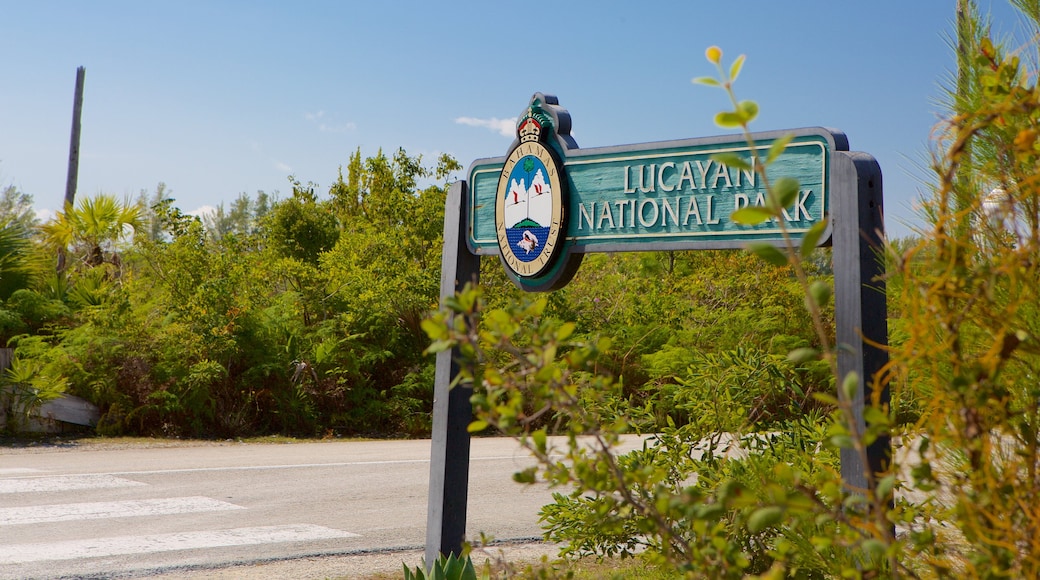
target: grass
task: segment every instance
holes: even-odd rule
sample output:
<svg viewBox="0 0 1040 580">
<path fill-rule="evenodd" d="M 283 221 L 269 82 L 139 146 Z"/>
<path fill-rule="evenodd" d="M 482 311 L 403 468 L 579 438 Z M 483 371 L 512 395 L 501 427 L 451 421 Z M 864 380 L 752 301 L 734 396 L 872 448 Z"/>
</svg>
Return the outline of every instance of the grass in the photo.
<svg viewBox="0 0 1040 580">
<path fill-rule="evenodd" d="M 500 579 L 546 580 L 551 579 L 585 580 L 673 580 L 683 577 L 674 571 L 652 566 L 638 559 L 606 559 L 599 561 L 593 557 L 577 560 L 567 560 L 551 562 L 492 562 L 491 567 L 491 578 Z M 379 573 L 365 576 L 360 580 L 399 580 L 403 575 L 399 571 L 395 573 Z M 475 564 L 479 577 L 485 568 L 475 559 Z M 335 580 L 348 580 L 344 577 Z"/>
<path fill-rule="evenodd" d="M 554 568 L 555 574 L 547 577 L 568 578 L 575 580 L 597 580 L 601 579 L 636 580 L 670 580 L 683 577 L 674 571 L 652 566 L 638 559 L 606 559 L 600 562 L 593 559 L 584 559 L 557 564 Z M 526 575 L 521 578 L 538 578 L 543 576 L 533 575 Z"/>
</svg>

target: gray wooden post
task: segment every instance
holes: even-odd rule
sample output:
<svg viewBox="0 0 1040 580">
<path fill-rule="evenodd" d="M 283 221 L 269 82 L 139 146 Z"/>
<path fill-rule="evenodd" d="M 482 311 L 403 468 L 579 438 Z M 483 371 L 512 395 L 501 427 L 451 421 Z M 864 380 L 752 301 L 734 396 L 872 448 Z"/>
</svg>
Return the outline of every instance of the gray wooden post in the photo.
<svg viewBox="0 0 1040 580">
<path fill-rule="evenodd" d="M 85 74 L 85 67 L 78 67 L 75 86 L 73 113 L 70 142 L 70 146 L 67 179 L 63 208 L 74 203 L 74 199 L 77 187 L 81 123 Z"/>
<path fill-rule="evenodd" d="M 860 430 L 864 428 L 863 413 L 864 403 L 870 401 L 873 394 L 873 378 L 888 362 L 888 352 L 871 344 L 887 345 L 888 328 L 882 244 L 884 234 L 882 174 L 879 165 L 871 155 L 859 152 L 835 152 L 832 161 L 834 192 L 831 211 L 836 329 L 838 352 L 838 386 L 849 372 L 856 372 L 861 381 L 854 409 Z M 853 450 L 841 450 L 841 475 L 850 488 L 866 489 L 867 479 L 862 457 Z M 889 438 L 880 438 L 866 449 L 870 472 L 878 473 L 887 469 L 891 454 Z M 890 403 L 887 382 L 879 396 L 883 404 Z"/>
<path fill-rule="evenodd" d="M 83 96 L 85 77 L 85 67 L 77 67 L 77 73 L 75 86 L 73 112 L 70 140 L 70 144 L 66 187 L 62 211 L 66 212 L 73 206 L 78 182 L 78 173 Z M 65 248 L 61 247 L 58 251 L 56 270 L 60 273 L 64 271 L 66 258 Z"/>
<path fill-rule="evenodd" d="M 470 437 L 467 428 L 472 419 L 470 399 L 473 390 L 462 386 L 449 390 L 450 383 L 459 371 L 455 360 L 457 353 L 453 350 L 438 353 L 436 361 L 427 529 L 425 554 L 427 565 L 432 565 L 439 555 L 453 553 L 460 556 L 465 533 L 470 449 Z M 444 246 L 442 260 L 441 299 L 451 296 L 468 282 L 477 282 L 479 278 L 479 257 L 470 253 L 465 242 L 466 227 L 465 214 L 466 182 L 460 181 L 452 185 L 447 194 L 444 223 Z"/>
</svg>

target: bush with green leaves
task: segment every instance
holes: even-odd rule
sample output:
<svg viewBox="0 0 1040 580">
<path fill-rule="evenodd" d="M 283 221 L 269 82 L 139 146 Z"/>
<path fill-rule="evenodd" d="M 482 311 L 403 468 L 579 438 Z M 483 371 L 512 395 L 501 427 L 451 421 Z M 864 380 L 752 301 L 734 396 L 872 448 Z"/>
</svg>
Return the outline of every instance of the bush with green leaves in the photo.
<svg viewBox="0 0 1040 580">
<path fill-rule="evenodd" d="M 82 396 L 102 408 L 99 433 L 207 437 L 278 433 L 307 436 L 336 434 L 421 435 L 429 433 L 434 361 L 422 354 L 426 342 L 419 321 L 436 304 L 444 186 L 419 187 L 419 180 L 433 175 L 442 180 L 459 165 L 445 155 L 434 170 L 400 150 L 390 158 L 381 153 L 364 161 L 359 151 L 352 156 L 348 174 L 330 187 L 328 199 L 319 199 L 314 186 L 292 178 L 293 197 L 277 202 L 260 192 L 255 202 L 241 196 L 230 213 L 199 219 L 180 212 L 161 183 L 149 207 L 121 205 L 109 194 L 86 198 L 47 224 L 33 241 L 14 235 L 7 262 L 0 246 L 0 265 L 12 293 L 0 295 L 0 337 L 18 338 L 19 356 L 41 360 L 67 381 L 71 393 Z M 26 288 L 13 287 L 24 246 L 47 257 L 48 275 L 36 272 Z M 57 247 L 67 252 L 69 266 L 55 274 L 52 260 Z M 128 223 L 136 232 L 132 241 L 120 235 Z"/>
<path fill-rule="evenodd" d="M 1016 1 L 1028 39 L 1024 46 L 1011 46 L 996 39 L 971 2 L 959 15 L 957 32 L 958 70 L 947 95 L 948 116 L 936 138 L 931 165 L 936 176 L 935 189 L 925 208 L 930 229 L 918 244 L 893 253 L 902 290 L 905 342 L 896 354 L 900 370 L 918 379 L 901 388 L 911 389 L 923 408 L 914 428 L 909 462 L 910 480 L 922 499 L 906 511 L 911 527 L 906 549 L 931 573 L 985 578 L 1040 576 L 1040 454 L 1040 259 L 1040 102 L 1035 57 L 1040 26 L 1040 9 L 1035 2 Z"/>
<path fill-rule="evenodd" d="M 627 414 L 603 413 L 603 396 L 615 392 L 610 341 L 576 333 L 577 325 L 548 316 L 550 299 L 546 296 L 485 310 L 481 290 L 470 288 L 445 303 L 445 310 L 424 325 L 434 342 L 430 350 L 457 349 L 460 370 L 457 382 L 474 387 L 472 432 L 492 427 L 518 438 L 540 462 L 515 476 L 521 482 L 545 481 L 574 489 L 543 510 L 549 538 L 568 542 L 568 550 L 578 553 L 631 555 L 638 547 L 645 558 L 670 564 L 687 577 L 739 578 L 748 575 L 822 577 L 870 574 L 897 574 L 906 567 L 894 557 L 892 528 L 886 515 L 895 479 L 868 477 L 868 489 L 853 489 L 844 484 L 835 466 L 838 448 L 849 447 L 863 455 L 870 439 L 879 436 L 891 424 L 884 412 L 866 414 L 870 429 L 859 433 L 851 401 L 859 379 L 851 373 L 834 394 L 830 377 L 836 376 L 835 350 L 827 324 L 830 291 L 824 280 L 813 279 L 809 258 L 826 225 L 820 223 L 807 234 L 800 249 L 789 242 L 787 255 L 767 245 L 757 245 L 754 252 L 794 277 L 816 334 L 785 357 L 746 348 L 678 356 L 675 350 L 643 355 L 650 365 L 688 375 L 673 390 L 660 389 L 673 411 L 685 411 L 681 426 L 666 416 L 670 426 L 646 441 L 642 450 L 622 455 L 615 452 L 622 434 L 641 427 Z M 788 142 L 781 138 L 754 167 L 767 187 L 766 206 L 737 210 L 732 219 L 750 225 L 774 218 L 787 239 L 782 211 L 793 203 L 799 184 L 783 177 L 771 183 L 766 171 Z M 743 129 L 754 152 L 747 126 L 757 112 L 756 104 L 734 100 L 734 110 L 718 116 L 720 123 Z M 718 49 L 711 48 L 707 57 L 719 67 L 721 80 L 704 82 L 724 87 L 729 95 L 744 58 L 723 72 Z M 790 421 L 790 407 L 809 412 L 809 420 Z M 747 161 L 727 158 L 718 160 L 739 167 Z M 549 434 L 563 435 L 563 444 L 554 443 Z"/>
<path fill-rule="evenodd" d="M 56 399 L 66 392 L 67 386 L 65 379 L 55 374 L 53 368 L 43 364 L 41 361 L 16 357 L 11 360 L 9 366 L 0 377 L 0 412 L 4 417 L 5 430 L 15 432 L 25 428 L 43 403 Z"/>
<path fill-rule="evenodd" d="M 743 347 L 717 352 L 703 352 L 669 345 L 656 353 L 643 356 L 656 389 L 655 411 L 666 418 L 659 423 L 667 424 L 667 420 L 679 425 L 706 420 L 712 420 L 716 431 L 740 430 L 749 422 L 765 429 L 790 423 L 807 414 L 818 414 L 825 407 L 813 395 L 817 393 L 830 392 L 834 387 L 826 364 L 819 361 L 794 362 L 785 355 L 768 353 L 756 348 Z"/>
<path fill-rule="evenodd" d="M 697 578 L 707 570 L 717 577 L 738 577 L 754 572 L 803 570 L 809 577 L 859 569 L 886 570 L 884 531 L 872 528 L 872 499 L 843 487 L 836 467 L 837 445 L 848 437 L 839 410 L 826 421 L 805 420 L 755 432 L 747 421 L 748 409 L 732 403 L 716 411 L 726 416 L 702 413 L 683 426 L 667 428 L 648 439 L 643 449 L 626 455 L 615 452 L 623 434 L 639 427 L 624 417 L 601 414 L 599 405 L 588 403 L 600 393 L 610 393 L 613 377 L 598 370 L 598 362 L 610 348 L 608 341 L 574 335 L 575 325 L 547 317 L 545 296 L 499 309 L 483 310 L 481 291 L 472 288 L 445 303 L 449 309 L 425 323 L 435 350 L 454 346 L 461 351 L 460 383 L 477 386 L 472 398 L 476 419 L 469 429 L 480 432 L 490 426 L 519 438 L 541 464 L 515 475 L 521 483 L 541 480 L 574 490 L 543 510 L 549 539 L 566 542 L 574 554 L 629 555 L 641 550 L 643 557 L 671 564 Z M 740 425 L 735 433 L 718 431 L 719 425 Z"/>
<path fill-rule="evenodd" d="M 690 350 L 666 342 L 640 357 L 646 373 L 658 379 L 668 417 L 681 416 L 627 455 L 616 452 L 618 439 L 647 425 L 644 417 L 616 412 L 616 366 L 608 342 L 582 332 L 583 324 L 553 318 L 559 313 L 587 320 L 596 310 L 557 310 L 561 300 L 543 297 L 514 304 L 484 301 L 479 290 L 470 289 L 444 304 L 446 309 L 427 325 L 435 349 L 459 348 L 460 383 L 474 387 L 475 432 L 494 427 L 521 440 L 541 465 L 515 475 L 520 482 L 542 480 L 565 489 L 542 513 L 549 539 L 567 542 L 567 553 L 603 555 L 635 555 L 666 563 L 687 577 L 925 577 L 1033 578 L 1040 574 L 1038 502 L 1040 453 L 1040 353 L 1036 340 L 1040 333 L 1040 181 L 1040 101 L 1036 70 L 1026 70 L 1018 52 L 994 41 L 971 2 L 958 11 L 958 74 L 933 157 L 936 190 L 924 207 L 930 228 L 916 241 L 894 243 L 887 247 L 893 316 L 892 363 L 877 377 L 837 376 L 827 311 L 828 288 L 811 274 L 813 255 L 804 248 L 753 248 L 765 261 L 793 269 L 817 335 L 803 344 L 785 340 L 791 355 L 776 359 L 771 349 Z M 875 439 L 897 433 L 901 441 L 889 471 L 868 474 L 866 489 L 852 488 L 836 470 L 838 449 L 862 453 Z M 812 405 L 802 421 L 774 420 L 761 403 L 764 376 L 775 377 L 793 402 L 809 393 Z M 850 402 L 863 379 L 893 386 L 893 407 L 867 401 L 865 430 L 858 429 Z M 734 214 L 733 219 L 749 223 L 780 216 L 793 185 L 779 178 L 771 184 L 768 205 Z M 745 129 L 758 112 L 755 103 L 733 99 L 733 109 L 716 117 L 720 124 Z M 731 91 L 743 59 L 723 70 L 718 48 L 706 53 L 721 75 L 701 82 Z M 1014 1 L 1031 33 L 1031 54 L 1040 35 L 1040 12 L 1033 2 Z M 622 361 L 632 347 L 623 342 Z"/>
</svg>

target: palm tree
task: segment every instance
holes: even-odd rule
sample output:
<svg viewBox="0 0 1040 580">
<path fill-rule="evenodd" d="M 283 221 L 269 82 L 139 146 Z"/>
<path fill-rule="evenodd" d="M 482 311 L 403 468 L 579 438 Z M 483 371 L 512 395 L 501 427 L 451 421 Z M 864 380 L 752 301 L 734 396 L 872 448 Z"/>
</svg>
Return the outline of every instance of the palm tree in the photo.
<svg viewBox="0 0 1040 580">
<path fill-rule="evenodd" d="M 0 221 L 0 303 L 8 298 L 17 290 L 28 287 L 31 276 L 31 268 L 29 267 L 28 256 L 31 244 L 28 232 L 22 224 L 13 219 Z"/>
<path fill-rule="evenodd" d="M 136 232 L 142 225 L 141 213 L 139 207 L 126 201 L 118 202 L 114 196 L 107 194 L 100 194 L 94 197 L 81 199 L 76 209 L 68 206 L 53 219 L 41 228 L 46 241 L 57 248 L 59 256 L 58 271 L 64 270 L 65 266 L 64 254 L 71 251 L 86 267 L 92 268 L 107 262 L 115 262 L 117 258 L 113 245 L 127 233 L 127 228 Z M 107 261 L 105 255 L 106 251 L 112 256 Z"/>
</svg>

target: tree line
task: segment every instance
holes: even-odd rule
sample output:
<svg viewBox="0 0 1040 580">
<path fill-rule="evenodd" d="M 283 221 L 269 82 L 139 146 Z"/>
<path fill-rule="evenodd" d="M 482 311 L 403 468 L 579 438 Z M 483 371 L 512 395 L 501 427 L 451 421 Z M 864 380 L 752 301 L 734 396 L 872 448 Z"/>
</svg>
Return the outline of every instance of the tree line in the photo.
<svg viewBox="0 0 1040 580">
<path fill-rule="evenodd" d="M 35 223 L 29 195 L 6 187 L 0 209 L 0 340 L 15 353 L 7 378 L 20 398 L 37 402 L 67 391 L 91 401 L 102 410 L 98 433 L 214 437 L 270 433 L 318 435 L 331 431 L 358 434 L 420 434 L 428 429 L 432 370 L 425 356 L 419 320 L 437 304 L 440 229 L 446 179 L 459 165 L 448 156 L 431 168 L 402 150 L 363 158 L 358 150 L 324 196 L 315 185 L 290 178 L 292 192 L 284 200 L 260 191 L 255 197 L 244 196 L 202 218 L 185 214 L 162 184 L 133 203 L 105 193 L 82 199 L 44 224 Z M 67 252 L 66 268 L 55 269 L 57 251 Z"/>
<path fill-rule="evenodd" d="M 420 436 L 430 432 L 434 367 L 421 321 L 438 308 L 444 197 L 457 161 L 445 155 L 432 167 L 400 150 L 366 157 L 355 151 L 327 190 L 290 176 L 291 194 L 282 200 L 275 194 L 242 195 L 201 218 L 184 213 L 163 183 L 133 202 L 105 194 L 84 198 L 42 225 L 34 220 L 31 197 L 7 186 L 0 205 L 0 339 L 15 355 L 5 380 L 20 398 L 32 404 L 68 391 L 100 407 L 99 433 L 194 437 L 229 437 L 277 433 L 306 436 L 339 435 Z M 575 283 L 549 296 L 550 312 L 561 319 L 574 320 L 582 333 L 610 336 L 618 351 L 606 364 L 623 379 L 609 397 L 616 414 L 635 414 L 649 427 L 690 414 L 688 385 L 714 380 L 711 373 L 731 367 L 734 392 L 752 401 L 756 417 L 780 417 L 816 406 L 810 394 L 826 386 L 827 376 L 810 366 L 790 364 L 783 355 L 792 347 L 812 344 L 812 330 L 791 314 L 802 301 L 789 271 L 762 268 L 741 252 L 663 252 L 649 254 L 588 256 Z M 492 303 L 507 304 L 521 300 L 495 259 L 483 259 L 482 282 Z M 787 380 L 799 385 L 804 395 L 795 400 L 782 393 Z M 66 268 L 55 270 L 57 250 L 67 252 Z M 828 267 L 825 257 L 818 259 L 821 276 Z"/>
</svg>

